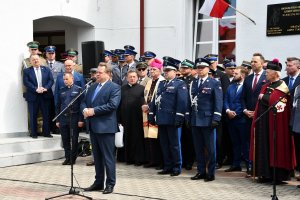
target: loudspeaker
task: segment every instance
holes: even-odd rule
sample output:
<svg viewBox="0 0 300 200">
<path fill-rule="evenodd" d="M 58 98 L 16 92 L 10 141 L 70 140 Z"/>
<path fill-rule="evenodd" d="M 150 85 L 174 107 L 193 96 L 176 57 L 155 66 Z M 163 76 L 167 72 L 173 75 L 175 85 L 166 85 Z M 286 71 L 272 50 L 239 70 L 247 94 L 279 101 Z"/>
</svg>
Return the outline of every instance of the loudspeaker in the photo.
<svg viewBox="0 0 300 200">
<path fill-rule="evenodd" d="M 104 55 L 103 53 L 105 48 L 104 47 L 104 42 L 100 41 L 85 41 L 87 42 L 82 42 L 82 57 L 83 73 L 84 77 L 90 77 L 89 72 L 91 68 L 97 68 L 99 62 L 104 62 Z"/>
</svg>

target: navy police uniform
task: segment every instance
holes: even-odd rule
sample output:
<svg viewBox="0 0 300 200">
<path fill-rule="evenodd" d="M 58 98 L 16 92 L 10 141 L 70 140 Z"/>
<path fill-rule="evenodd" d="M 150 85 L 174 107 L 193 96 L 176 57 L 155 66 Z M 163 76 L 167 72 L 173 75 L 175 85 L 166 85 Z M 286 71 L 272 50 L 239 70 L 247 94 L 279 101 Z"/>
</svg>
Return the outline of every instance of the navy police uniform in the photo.
<svg viewBox="0 0 300 200">
<path fill-rule="evenodd" d="M 77 157 L 78 141 L 79 131 L 78 126 L 78 122 L 83 122 L 83 116 L 81 112 L 80 111 L 80 105 L 82 98 L 78 98 L 71 108 L 71 110 L 68 110 L 60 116 L 57 120 L 60 124 L 60 130 L 62 138 L 64 150 L 65 150 L 65 157 L 68 162 L 72 162 L 74 163 Z M 78 86 L 74 84 L 71 86 L 66 86 L 59 90 L 59 97 L 56 106 L 56 114 L 59 114 L 62 110 L 66 108 L 71 101 L 77 96 L 79 95 L 82 90 L 81 87 Z M 71 153 L 70 134 L 70 126 L 71 124 L 73 130 L 72 145 L 72 151 Z M 71 112 L 71 123 L 70 121 L 70 117 L 69 115 Z M 70 154 L 72 154 L 72 160 L 70 160 L 71 156 Z"/>
<path fill-rule="evenodd" d="M 190 123 L 192 127 L 192 132 L 197 162 L 197 169 L 199 176 L 194 179 L 204 178 L 208 181 L 214 180 L 215 176 L 216 157 L 216 137 L 214 129 L 216 125 L 220 122 L 221 118 L 222 108 L 222 94 L 222 88 L 220 82 L 207 76 L 203 80 L 202 84 L 200 83 L 200 79 L 195 79 L 192 83 L 190 87 L 190 104 L 191 102 L 190 111 Z M 208 166 L 208 170 L 206 173 L 206 163 Z M 206 156 L 204 149 L 208 150 Z"/>
<path fill-rule="evenodd" d="M 181 172 L 182 160 L 181 155 L 180 132 L 179 127 L 183 124 L 184 120 L 184 116 L 187 107 L 188 93 L 187 87 L 184 81 L 175 78 L 169 82 L 165 80 L 160 82 L 155 99 L 150 103 L 149 121 L 152 125 L 154 121 L 154 117 L 156 117 L 156 123 L 158 126 L 158 135 L 160 142 L 162 150 L 164 162 L 164 167 L 163 171 L 166 175 L 168 173 L 177 175 Z"/>
</svg>

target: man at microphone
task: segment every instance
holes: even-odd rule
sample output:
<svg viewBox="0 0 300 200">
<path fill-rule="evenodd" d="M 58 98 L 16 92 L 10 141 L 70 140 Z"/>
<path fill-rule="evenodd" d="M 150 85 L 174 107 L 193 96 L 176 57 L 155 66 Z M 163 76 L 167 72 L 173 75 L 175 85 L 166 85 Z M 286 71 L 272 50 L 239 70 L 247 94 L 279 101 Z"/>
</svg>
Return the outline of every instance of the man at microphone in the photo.
<svg viewBox="0 0 300 200">
<path fill-rule="evenodd" d="M 74 165 L 77 157 L 79 130 L 79 128 L 84 126 L 82 113 L 79 111 L 82 98 L 83 97 L 79 97 L 70 108 L 65 111 L 57 120 L 56 125 L 60 129 L 61 137 L 62 135 L 63 146 L 65 153 L 65 160 L 61 165 L 70 165 L 72 162 Z M 65 86 L 58 91 L 58 95 L 56 107 L 56 116 L 64 109 L 68 106 L 71 101 L 79 95 L 82 90 L 82 88 L 74 84 L 74 77 L 72 73 L 64 73 L 63 79 Z M 73 134 L 71 139 L 70 131 L 71 127 L 73 130 Z M 72 142 L 72 149 L 71 146 L 71 140 Z M 90 81 L 93 82 L 93 80 Z"/>
</svg>

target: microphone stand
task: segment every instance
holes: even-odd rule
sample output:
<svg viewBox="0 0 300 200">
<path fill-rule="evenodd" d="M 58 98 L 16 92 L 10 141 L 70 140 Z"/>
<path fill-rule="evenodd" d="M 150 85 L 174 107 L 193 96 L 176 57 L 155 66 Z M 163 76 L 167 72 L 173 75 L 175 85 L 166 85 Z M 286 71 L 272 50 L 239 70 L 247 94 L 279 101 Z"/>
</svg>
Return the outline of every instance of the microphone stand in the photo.
<svg viewBox="0 0 300 200">
<path fill-rule="evenodd" d="M 95 81 L 95 79 L 91 79 L 85 86 L 85 89 L 82 91 L 74 98 L 72 100 L 68 105 L 68 106 L 63 109 L 52 121 L 52 122 L 56 121 L 57 118 L 66 112 L 66 110 L 69 110 L 68 116 L 69 115 L 70 138 L 71 150 L 70 148 L 71 153 L 70 154 L 71 172 L 71 186 L 69 192 L 64 194 L 59 195 L 48 198 L 45 198 L 45 200 L 53 199 L 56 198 L 69 195 L 75 195 L 83 197 L 87 199 L 92 200 L 92 198 L 84 195 L 79 194 L 79 191 L 76 191 L 76 189 L 73 185 L 73 177 L 75 177 L 74 173 L 73 172 L 73 164 L 74 164 L 72 156 L 72 151 L 73 147 L 72 142 L 73 135 L 72 120 L 72 107 L 73 105 L 82 95 L 83 94 L 87 91 L 89 84 L 90 84 Z"/>
<path fill-rule="evenodd" d="M 277 154 L 276 145 L 277 136 L 276 129 L 276 122 L 277 110 L 276 105 L 284 98 L 289 95 L 289 93 L 285 93 L 284 95 L 280 97 L 277 101 L 270 106 L 269 106 L 267 110 L 265 111 L 258 117 L 256 119 L 254 122 L 255 124 L 265 115 L 271 110 L 272 110 L 273 114 L 273 151 L 273 188 L 273 194 L 271 195 L 272 199 L 273 200 L 278 200 L 278 198 L 276 192 L 276 171 L 275 162 Z M 256 164 L 255 162 L 254 165 Z M 289 106 L 288 104 L 287 106 Z"/>
</svg>

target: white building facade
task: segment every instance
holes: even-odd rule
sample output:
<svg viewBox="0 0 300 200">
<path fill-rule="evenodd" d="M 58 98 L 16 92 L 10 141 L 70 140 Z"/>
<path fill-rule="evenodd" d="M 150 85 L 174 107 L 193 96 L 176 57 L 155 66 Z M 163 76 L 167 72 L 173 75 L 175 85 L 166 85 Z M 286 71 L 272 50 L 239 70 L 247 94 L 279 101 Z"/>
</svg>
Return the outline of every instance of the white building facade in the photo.
<svg viewBox="0 0 300 200">
<path fill-rule="evenodd" d="M 79 60 L 81 60 L 81 43 L 85 41 L 104 41 L 106 49 L 112 49 L 121 48 L 125 45 L 130 44 L 136 47 L 138 53 L 140 49 L 140 4 L 141 0 L 38 0 L 12 0 L 0 2 L 0 23 L 1 29 L 0 38 L 1 50 L 0 85 L 2 85 L 0 103 L 0 134 L 5 133 L 28 132 L 26 103 L 22 96 L 21 64 L 23 59 L 29 56 L 27 42 L 32 41 L 35 33 L 61 32 L 65 35 L 52 40 L 52 45 L 63 45 L 65 49 L 74 48 L 79 50 Z M 231 52 L 235 55 L 238 65 L 243 60 L 250 60 L 253 52 L 261 52 L 267 59 L 279 58 L 282 63 L 288 56 L 300 57 L 298 49 L 300 39 L 300 35 L 296 35 L 269 37 L 266 36 L 267 4 L 286 3 L 291 1 L 283 0 L 262 1 L 256 0 L 246 1 L 234 0 L 237 9 L 245 13 L 255 21 L 256 25 L 239 14 L 232 14 L 226 18 L 235 20 L 235 37 L 223 40 L 219 38 L 218 19 L 209 19 L 213 24 L 204 27 L 201 31 L 207 37 L 203 40 L 194 36 L 196 32 L 194 26 L 200 23 L 196 11 L 199 4 L 198 0 L 144 0 L 144 32 L 144 50 L 150 50 L 157 53 L 158 57 L 171 56 L 180 59 L 192 59 L 199 56 L 203 56 L 207 53 L 219 53 L 221 43 L 236 43 Z M 201 49 L 201 44 L 210 44 L 208 48 Z M 50 41 L 38 41 L 45 44 Z M 200 45 L 197 51 L 197 41 Z"/>
</svg>

